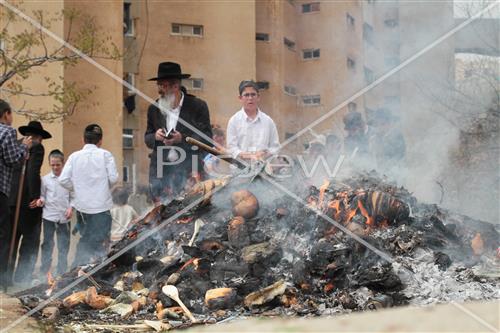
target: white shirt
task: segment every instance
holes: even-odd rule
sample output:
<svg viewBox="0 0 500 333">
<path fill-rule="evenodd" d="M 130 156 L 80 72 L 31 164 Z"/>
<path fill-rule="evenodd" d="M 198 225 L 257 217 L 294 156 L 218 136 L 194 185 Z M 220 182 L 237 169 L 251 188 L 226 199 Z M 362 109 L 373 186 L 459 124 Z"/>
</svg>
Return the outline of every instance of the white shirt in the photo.
<svg viewBox="0 0 500 333">
<path fill-rule="evenodd" d="M 268 149 L 271 154 L 275 154 L 278 152 L 280 144 L 277 129 L 273 120 L 266 114 L 259 109 L 256 116 L 253 120 L 248 117 L 243 108 L 232 116 L 228 123 L 227 130 L 227 147 L 231 155 L 235 158 L 242 152 L 254 152 Z"/>
<path fill-rule="evenodd" d="M 69 220 L 65 218 L 65 212 L 71 205 L 71 196 L 70 191 L 61 186 L 56 175 L 52 171 L 50 173 L 42 177 L 41 190 L 40 198 L 44 201 L 43 213 L 42 215 L 43 219 L 53 222 L 62 223 L 68 223 Z"/>
<path fill-rule="evenodd" d="M 113 205 L 110 188 L 118 179 L 118 174 L 113 156 L 109 151 L 99 148 L 93 144 L 85 144 L 82 150 L 77 151 L 70 155 L 58 180 L 62 186 L 69 190 L 73 189 L 74 193 L 74 206 L 78 211 L 88 214 L 95 214 L 110 210 Z"/>
</svg>

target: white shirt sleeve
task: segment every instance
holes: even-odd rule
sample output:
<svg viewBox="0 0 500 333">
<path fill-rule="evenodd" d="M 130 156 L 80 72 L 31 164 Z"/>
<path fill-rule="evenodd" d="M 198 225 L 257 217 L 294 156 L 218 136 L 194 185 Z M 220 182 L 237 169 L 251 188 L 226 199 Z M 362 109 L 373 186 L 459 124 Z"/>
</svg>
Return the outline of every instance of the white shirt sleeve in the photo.
<svg viewBox="0 0 500 333">
<path fill-rule="evenodd" d="M 275 124 L 274 121 L 271 121 L 271 126 L 269 142 L 269 149 L 270 153 L 274 155 L 278 153 L 280 148 L 280 145 L 278 132 Z"/>
<path fill-rule="evenodd" d="M 72 174 L 72 155 L 70 155 L 66 163 L 65 164 L 60 176 L 58 178 L 60 185 L 69 191 L 73 191 Z"/>
<path fill-rule="evenodd" d="M 45 201 L 46 199 L 46 191 L 47 193 L 46 182 L 45 177 L 42 177 L 41 181 L 40 198 L 41 200 Z"/>
<path fill-rule="evenodd" d="M 115 184 L 118 180 L 119 176 L 116 167 L 115 161 L 113 156 L 110 152 L 106 152 L 105 156 L 106 162 L 106 169 L 107 171 L 109 184 L 111 185 Z"/>
<path fill-rule="evenodd" d="M 227 148 L 232 157 L 235 158 L 242 152 L 239 148 L 238 145 L 238 137 L 236 121 L 235 117 L 233 116 L 229 121 L 228 123 L 226 136 Z"/>
</svg>

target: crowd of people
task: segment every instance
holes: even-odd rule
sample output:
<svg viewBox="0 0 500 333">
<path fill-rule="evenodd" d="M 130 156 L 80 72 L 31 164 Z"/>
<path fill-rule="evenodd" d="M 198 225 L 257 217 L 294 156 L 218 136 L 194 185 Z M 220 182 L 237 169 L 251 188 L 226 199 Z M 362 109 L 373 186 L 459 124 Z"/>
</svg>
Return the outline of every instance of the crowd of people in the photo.
<svg viewBox="0 0 500 333">
<path fill-rule="evenodd" d="M 68 256 L 71 234 L 79 233 L 80 237 L 72 267 L 85 264 L 104 254 L 111 244 L 121 239 L 126 231 L 139 217 L 137 210 L 129 204 L 129 190 L 121 186 L 113 155 L 102 147 L 104 130 L 97 124 L 90 124 L 83 129 L 83 148 L 72 153 L 65 162 L 64 153 L 57 149 L 49 152 L 48 161 L 51 171 L 42 177 L 40 173 L 44 158 L 43 140 L 52 138 L 39 121 L 32 121 L 18 129 L 23 138 L 18 141 L 16 130 L 12 128 L 13 114 L 10 104 L 0 99 L 0 259 L 4 264 L 0 265 L 0 282 L 4 287 L 14 282 L 26 285 L 32 281 L 43 229 L 40 273 L 45 274 L 51 270 L 54 245 L 57 244 L 58 253 L 56 275 L 68 271 Z M 273 119 L 259 108 L 260 97 L 257 82 L 243 80 L 238 87 L 238 97 L 242 107 L 230 118 L 226 130 L 211 124 L 207 102 L 188 93 L 182 85 L 182 80 L 191 76 L 182 72 L 180 64 L 172 62 L 159 63 L 157 76 L 149 80 L 157 83 L 159 98 L 147 109 L 147 126 L 144 137 L 145 144 L 150 149 L 149 186 L 149 197 L 157 204 L 182 192 L 193 178 L 202 179 L 210 177 L 221 163 L 219 158 L 187 143 L 185 139 L 191 137 L 233 158 L 246 161 L 263 160 L 278 153 L 280 146 L 278 131 Z M 386 109 L 378 111 L 369 127 L 359 112 L 348 112 L 343 120 L 347 134 L 343 142 L 334 134 L 316 136 L 307 147 L 309 157 L 325 155 L 329 164 L 334 164 L 342 152 L 352 160 L 373 159 L 379 166 L 389 170 L 405 157 L 404 138 L 393 124 L 395 119 Z M 70 220 L 75 214 L 77 223 L 70 231 Z M 194 165 L 202 166 L 200 170 L 193 170 Z"/>
</svg>

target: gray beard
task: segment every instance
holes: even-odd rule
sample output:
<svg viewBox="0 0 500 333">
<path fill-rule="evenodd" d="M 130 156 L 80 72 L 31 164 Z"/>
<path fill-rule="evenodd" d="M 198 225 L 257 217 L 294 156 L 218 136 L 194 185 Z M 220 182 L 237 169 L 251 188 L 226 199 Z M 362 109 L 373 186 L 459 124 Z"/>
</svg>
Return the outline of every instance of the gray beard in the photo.
<svg viewBox="0 0 500 333">
<path fill-rule="evenodd" d="M 167 118 L 168 112 L 173 110 L 173 106 L 175 102 L 175 94 L 171 93 L 163 96 L 159 99 L 158 103 L 160 111 L 163 115 L 163 116 Z"/>
</svg>

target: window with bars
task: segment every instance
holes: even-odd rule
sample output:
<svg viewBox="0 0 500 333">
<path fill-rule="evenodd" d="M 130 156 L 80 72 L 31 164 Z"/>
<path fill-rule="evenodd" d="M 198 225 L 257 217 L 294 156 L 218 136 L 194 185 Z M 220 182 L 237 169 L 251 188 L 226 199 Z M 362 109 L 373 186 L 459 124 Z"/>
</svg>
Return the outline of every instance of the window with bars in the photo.
<svg viewBox="0 0 500 333">
<path fill-rule="evenodd" d="M 348 103 L 348 111 L 351 112 L 355 112 L 357 109 L 357 104 L 353 102 L 349 102 L 351 103 Z"/>
<path fill-rule="evenodd" d="M 267 33 L 256 33 L 256 40 L 259 41 L 269 41 L 269 34 Z"/>
<path fill-rule="evenodd" d="M 284 87 L 284 92 L 289 95 L 296 96 L 297 93 L 296 88 L 297 87 L 286 85 Z"/>
<path fill-rule="evenodd" d="M 369 24 L 365 22 L 363 25 L 363 39 L 369 44 L 373 45 L 374 41 L 373 34 L 374 34 L 373 27 Z"/>
<path fill-rule="evenodd" d="M 124 23 L 123 22 L 124 35 L 129 36 L 134 36 L 134 22 L 131 15 L 131 3 L 124 3 L 124 11 L 123 15 Z"/>
<path fill-rule="evenodd" d="M 303 51 L 302 49 L 303 59 L 315 59 L 320 58 L 320 49 L 304 49 Z"/>
<path fill-rule="evenodd" d="M 353 69 L 353 71 L 356 67 L 356 62 L 353 58 L 349 57 L 347 57 L 346 64 L 348 69 Z"/>
<path fill-rule="evenodd" d="M 314 2 L 312 3 L 308 3 L 302 4 L 302 13 L 305 13 L 316 12 L 320 11 L 320 3 L 318 2 Z"/>
<path fill-rule="evenodd" d="M 187 79 L 183 79 L 182 81 L 182 85 L 187 88 L 185 89 L 192 90 L 203 90 L 204 86 L 204 80 L 201 78 L 189 78 Z"/>
<path fill-rule="evenodd" d="M 123 140 L 122 139 L 123 149 L 133 149 L 133 140 L 134 136 L 133 133 L 133 129 L 127 128 L 123 128 L 123 132 L 122 136 Z"/>
<path fill-rule="evenodd" d="M 320 95 L 304 95 L 306 96 L 302 96 L 302 99 L 303 105 L 308 106 L 315 106 L 320 105 L 321 101 L 321 99 Z"/>
<path fill-rule="evenodd" d="M 171 30 L 171 34 L 174 35 L 189 36 L 202 37 L 203 35 L 204 30 L 202 25 L 196 25 L 184 24 L 172 23 Z"/>
<path fill-rule="evenodd" d="M 265 90 L 269 89 L 269 82 L 267 81 L 260 81 L 256 82 L 259 89 L 260 90 Z"/>
<path fill-rule="evenodd" d="M 284 39 L 284 43 L 286 47 L 287 46 L 290 50 L 295 50 L 295 45 L 297 44 L 293 41 L 292 41 L 285 37 Z"/>
<path fill-rule="evenodd" d="M 346 13 L 346 23 L 348 28 L 354 29 L 355 25 L 355 18 L 351 15 L 348 13 Z"/>
</svg>

